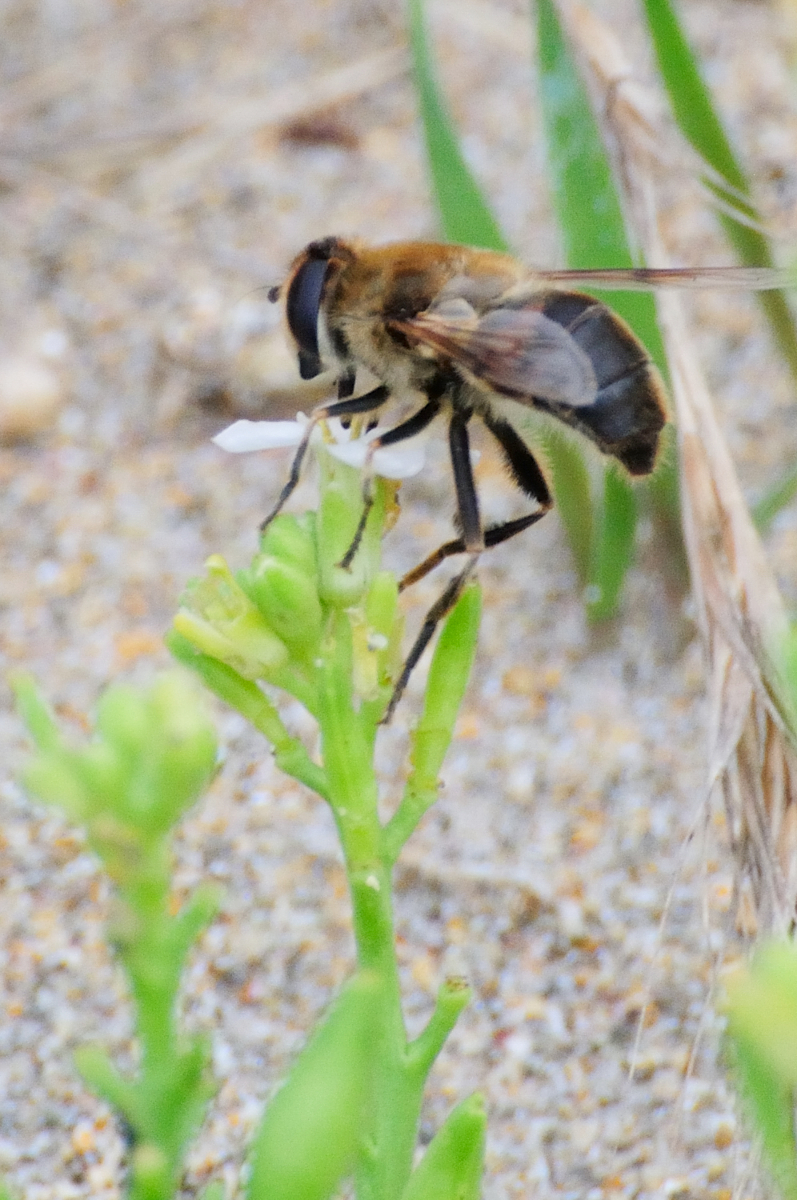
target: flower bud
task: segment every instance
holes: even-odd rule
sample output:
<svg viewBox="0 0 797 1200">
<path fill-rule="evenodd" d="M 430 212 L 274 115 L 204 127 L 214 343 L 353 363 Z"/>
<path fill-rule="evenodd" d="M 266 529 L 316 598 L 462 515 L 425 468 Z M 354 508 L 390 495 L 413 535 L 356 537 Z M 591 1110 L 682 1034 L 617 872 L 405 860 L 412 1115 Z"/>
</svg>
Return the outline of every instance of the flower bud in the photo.
<svg viewBox="0 0 797 1200">
<path fill-rule="evenodd" d="M 280 514 L 271 522 L 261 538 L 261 553 L 279 559 L 296 568 L 311 578 L 316 578 L 317 572 L 315 534 L 315 513 L 307 512 L 298 517 L 291 514 Z"/>
<path fill-rule="evenodd" d="M 234 577 L 223 559 L 215 554 L 207 562 L 208 575 L 188 589 L 181 609 L 174 618 L 174 628 L 203 653 L 224 662 L 245 678 L 252 679 L 268 676 L 285 665 L 289 657 L 288 649 L 266 622 L 260 612 Z"/>
<path fill-rule="evenodd" d="M 414 731 L 411 755 L 416 783 L 423 787 L 434 787 L 452 736 L 455 722 L 467 685 L 476 649 L 481 611 L 481 592 L 477 584 L 470 583 L 447 619 L 435 649 L 428 677 L 424 707 L 421 719 Z"/>
<path fill-rule="evenodd" d="M 403 621 L 397 615 L 398 590 L 395 575 L 384 570 L 375 576 L 364 605 L 349 610 L 352 638 L 354 685 L 355 692 L 364 700 L 377 700 L 381 688 L 387 686 L 397 672 L 401 653 L 400 638 Z"/>
<path fill-rule="evenodd" d="M 338 565 L 350 547 L 362 508 L 361 495 L 353 504 L 350 488 L 343 488 L 335 481 L 327 486 L 322 495 L 317 538 L 319 557 L 319 590 L 323 599 L 337 608 L 351 607 L 360 600 L 366 585 L 363 556 L 359 551 L 350 567 L 345 569 Z M 338 463 L 339 470 L 345 469 Z"/>
<path fill-rule="evenodd" d="M 381 684 L 398 676 L 402 660 L 402 649 L 401 642 L 404 626 L 404 617 L 398 607 L 398 585 L 395 575 L 388 571 L 380 571 L 374 579 L 366 601 L 366 615 L 369 631 L 369 644 L 377 654 L 378 669 Z"/>
<path fill-rule="evenodd" d="M 136 698 L 143 709 L 147 733 L 146 740 L 136 748 L 135 772 L 130 789 L 130 813 L 144 822 L 150 833 L 168 829 L 194 801 L 208 782 L 214 768 L 216 755 L 216 739 L 200 695 L 188 676 L 175 671 L 160 677 L 149 691 Z M 100 712 L 101 726 L 105 732 L 104 712 Z M 114 689 L 107 696 L 112 699 Z"/>
<path fill-rule="evenodd" d="M 122 686 L 111 687 L 100 700 L 96 725 L 97 735 L 81 750 L 70 750 L 57 732 L 48 738 L 51 744 L 32 761 L 25 774 L 26 785 L 41 798 L 58 804 L 73 818 L 86 826 L 91 841 L 106 859 L 110 854 L 129 859 L 134 845 L 149 841 L 171 827 L 207 784 L 215 767 L 216 745 L 213 729 L 196 689 L 188 677 L 175 671 L 159 679 L 145 692 Z"/>
<path fill-rule="evenodd" d="M 306 657 L 314 653 L 321 635 L 323 615 L 314 579 L 285 561 L 270 555 L 262 555 L 253 565 L 248 578 L 246 590 L 272 629 L 293 651 Z"/>
</svg>

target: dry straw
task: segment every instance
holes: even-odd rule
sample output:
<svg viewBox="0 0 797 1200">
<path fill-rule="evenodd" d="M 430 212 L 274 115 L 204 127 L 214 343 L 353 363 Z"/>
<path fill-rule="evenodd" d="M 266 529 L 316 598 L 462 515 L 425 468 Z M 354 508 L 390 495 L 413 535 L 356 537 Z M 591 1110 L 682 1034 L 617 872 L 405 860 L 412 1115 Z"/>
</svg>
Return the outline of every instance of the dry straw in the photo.
<svg viewBox="0 0 797 1200">
<path fill-rule="evenodd" d="M 789 630 L 784 605 L 749 512 L 689 335 L 680 297 L 666 290 L 658 295 L 659 320 L 666 345 L 677 428 L 684 535 L 707 669 L 709 701 L 708 793 L 723 797 L 736 869 L 737 921 L 746 933 L 793 932 L 797 899 L 797 713 L 780 669 Z M 667 266 L 658 217 L 657 198 L 662 162 L 655 148 L 662 138 L 651 139 L 651 103 L 612 32 L 578 3 L 559 0 L 561 17 L 583 69 L 598 118 L 615 161 L 629 224 L 647 263 Z"/>
</svg>

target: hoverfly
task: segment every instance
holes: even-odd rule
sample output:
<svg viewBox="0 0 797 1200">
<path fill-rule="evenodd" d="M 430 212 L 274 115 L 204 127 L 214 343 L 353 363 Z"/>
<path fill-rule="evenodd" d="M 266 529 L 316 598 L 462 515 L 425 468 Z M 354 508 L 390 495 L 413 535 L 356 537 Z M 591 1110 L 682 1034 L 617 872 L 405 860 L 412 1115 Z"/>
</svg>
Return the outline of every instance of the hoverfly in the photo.
<svg viewBox="0 0 797 1200">
<path fill-rule="evenodd" d="M 370 442 L 363 489 L 365 505 L 358 529 L 341 565 L 349 567 L 357 550 L 372 502 L 372 480 L 367 466 L 376 450 L 419 434 L 438 414 L 445 413 L 456 498 L 458 537 L 439 547 L 400 582 L 402 591 L 451 555 L 466 554 L 465 564 L 429 612 L 403 668 L 386 713 L 388 720 L 437 624 L 456 603 L 481 553 L 532 526 L 550 509 L 553 500 L 542 469 L 513 422 L 513 404 L 541 411 L 578 431 L 635 477 L 651 473 L 667 416 L 664 386 L 645 349 L 623 320 L 596 298 L 570 288 L 575 284 L 635 291 L 665 285 L 684 287 L 740 287 L 759 290 L 783 286 L 788 273 L 765 268 L 655 269 L 531 272 L 509 255 L 457 245 L 409 242 L 374 248 L 352 241 L 331 236 L 311 243 L 294 259 L 285 282 L 268 293 L 271 301 L 282 301 L 288 334 L 295 345 L 301 377 L 309 380 L 330 367 L 337 372 L 337 400 L 315 408 L 276 506 L 261 526 L 268 526 L 296 487 L 312 429 L 321 420 L 376 413 L 391 399 L 417 394 L 422 398 L 415 412 Z M 535 506 L 526 516 L 484 528 L 471 466 L 468 426 L 473 417 L 480 420 L 499 445 L 513 482 Z M 379 385 L 355 396 L 357 373 L 366 367 Z"/>
</svg>

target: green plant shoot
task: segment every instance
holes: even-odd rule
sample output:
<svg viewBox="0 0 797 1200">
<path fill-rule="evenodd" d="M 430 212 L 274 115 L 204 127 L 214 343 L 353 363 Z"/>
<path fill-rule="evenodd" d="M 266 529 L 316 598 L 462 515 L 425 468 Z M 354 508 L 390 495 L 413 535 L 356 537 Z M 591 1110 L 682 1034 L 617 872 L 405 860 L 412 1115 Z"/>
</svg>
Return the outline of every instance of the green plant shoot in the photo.
<svg viewBox="0 0 797 1200">
<path fill-rule="evenodd" d="M 85 1046 L 76 1055 L 77 1065 L 88 1084 L 114 1108 L 123 1121 L 131 1145 L 129 1197 L 133 1200 L 170 1200 L 180 1180 L 186 1151 L 215 1089 L 209 1071 L 209 1048 L 204 1038 L 185 1037 L 176 1025 L 177 990 L 187 956 L 218 908 L 218 890 L 213 886 L 200 887 L 176 914 L 172 909 L 170 841 L 175 825 L 195 801 L 215 771 L 216 739 L 195 686 L 185 675 L 175 673 L 160 680 L 145 694 L 120 686 L 109 689 L 99 705 L 95 738 L 83 749 L 73 749 L 63 737 L 28 677 L 15 679 L 18 704 L 38 751 L 24 773 L 24 784 L 32 794 L 57 807 L 85 830 L 86 839 L 113 883 L 116 909 L 108 935 L 125 971 L 135 1005 L 135 1028 L 141 1051 L 140 1068 L 134 1077 L 123 1076 L 100 1047 Z"/>
<path fill-rule="evenodd" d="M 256 1140 L 248 1200 L 319 1199 L 333 1194 L 343 1177 L 353 1175 L 358 1200 L 400 1200 L 411 1177 L 422 1097 L 428 1072 L 470 994 L 459 980 L 443 980 L 432 1017 L 419 1037 L 409 1043 L 405 1032 L 394 943 L 392 873 L 397 856 L 437 794 L 439 773 L 471 669 L 478 630 L 481 594 L 469 585 L 443 628 L 430 668 L 423 714 L 411 738 L 411 768 L 403 796 L 385 825 L 380 821 L 374 756 L 378 731 L 401 666 L 402 624 L 396 580 L 380 566 L 381 537 L 395 515 L 395 483 L 379 479 L 361 543 L 350 569 L 340 567 L 362 515 L 362 476 L 334 456 L 334 446 L 320 445 L 321 497 L 318 512 L 278 515 L 267 528 L 252 563 L 234 574 L 217 555 L 209 561 L 206 575 L 189 586 L 167 642 L 178 660 L 197 671 L 212 690 L 246 717 L 269 740 L 278 766 L 327 801 L 341 841 L 351 896 L 358 976 L 313 1038 L 268 1109 Z M 279 713 L 281 695 L 297 698 L 317 722 L 321 742 L 318 759 L 285 729 Z M 468 1191 L 452 1191 L 450 1195 L 475 1196 L 482 1163 L 483 1129 L 478 1120 L 461 1118 L 455 1135 L 467 1158 Z M 421 1200 L 442 1194 L 421 1176 L 411 1194 Z"/>
<path fill-rule="evenodd" d="M 797 1200 L 797 1143 L 794 1126 L 794 1111 L 797 1098 L 797 951 L 792 944 L 773 942 L 760 949 L 752 966 L 738 973 L 726 986 L 726 1010 L 728 1018 L 728 1033 L 743 1099 L 761 1140 L 765 1158 L 773 1179 L 785 1200 Z"/>
</svg>

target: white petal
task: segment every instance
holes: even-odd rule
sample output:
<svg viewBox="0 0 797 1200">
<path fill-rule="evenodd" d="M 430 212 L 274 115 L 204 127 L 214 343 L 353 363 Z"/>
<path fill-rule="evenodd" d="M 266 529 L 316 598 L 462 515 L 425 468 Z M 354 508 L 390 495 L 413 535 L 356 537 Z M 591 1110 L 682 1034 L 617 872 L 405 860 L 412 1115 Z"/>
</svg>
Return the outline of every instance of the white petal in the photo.
<svg viewBox="0 0 797 1200">
<path fill-rule="evenodd" d="M 352 467 L 359 468 L 364 467 L 368 443 L 362 437 L 352 442 L 337 444 L 327 443 L 324 448 L 335 458 Z"/>
<path fill-rule="evenodd" d="M 259 421 L 239 420 L 220 432 L 211 440 L 225 451 L 236 453 L 298 446 L 306 430 L 308 419 L 303 413 L 297 413 L 295 421 Z M 376 450 L 374 454 L 373 465 L 375 473 L 385 478 L 399 480 L 415 475 L 422 469 L 425 459 L 425 440 L 417 437 L 405 442 Z M 350 442 L 350 433 L 338 420 L 330 420 L 329 425 L 336 440 L 332 443 L 323 443 L 325 449 L 337 459 L 359 469 L 364 467 L 369 443 L 380 435 L 377 428 Z M 313 445 L 321 440 L 321 431 L 318 427 L 314 430 Z"/>
<path fill-rule="evenodd" d="M 297 421 L 259 421 L 239 420 L 220 432 L 211 440 L 221 448 L 232 453 L 237 453 L 267 449 L 297 446 L 301 440 L 304 430 L 302 425 Z"/>
<path fill-rule="evenodd" d="M 388 479 L 399 480 L 416 475 L 422 470 L 425 462 L 425 442 L 414 440 L 405 444 L 377 449 L 374 455 L 374 466 L 377 474 Z"/>
<path fill-rule="evenodd" d="M 384 478 L 399 480 L 410 477 L 418 473 L 423 467 L 425 459 L 425 443 L 417 438 L 410 441 L 376 450 L 373 457 L 373 467 L 376 474 Z M 356 468 L 361 468 L 365 465 L 368 442 L 373 438 L 365 437 L 343 445 L 327 445 L 326 449 L 333 457 Z"/>
<path fill-rule="evenodd" d="M 344 426 L 340 419 L 332 417 L 328 419 L 326 423 L 329 430 L 336 444 L 348 444 L 351 440 L 351 427 Z"/>
</svg>

